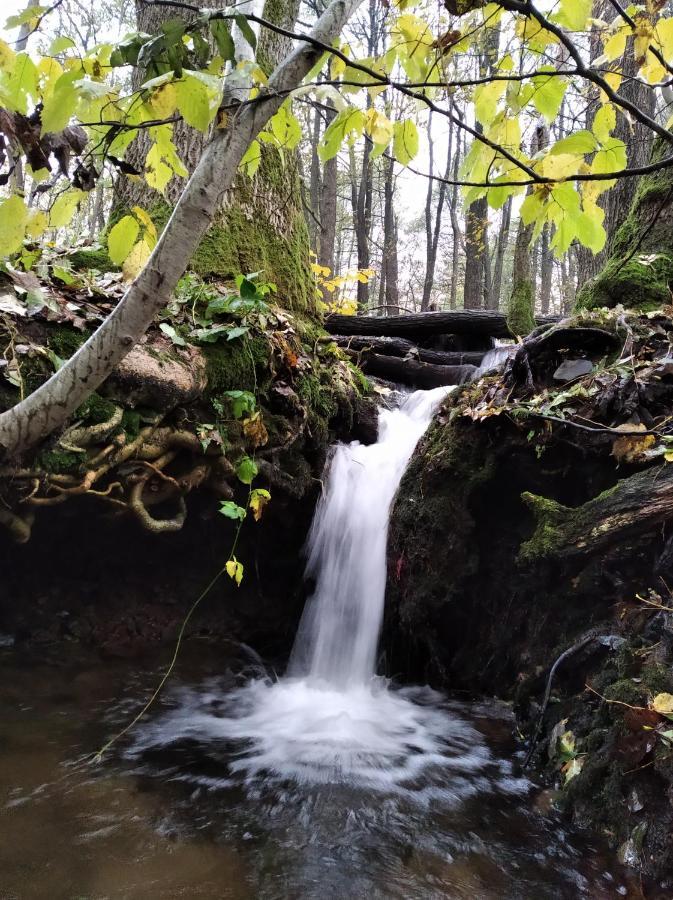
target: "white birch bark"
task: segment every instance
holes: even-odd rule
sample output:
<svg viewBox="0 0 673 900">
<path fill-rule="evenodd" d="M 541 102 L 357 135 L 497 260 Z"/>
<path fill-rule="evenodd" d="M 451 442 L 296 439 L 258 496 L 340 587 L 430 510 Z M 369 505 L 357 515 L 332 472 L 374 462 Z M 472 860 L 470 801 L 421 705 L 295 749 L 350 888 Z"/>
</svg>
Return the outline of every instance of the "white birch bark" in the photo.
<svg viewBox="0 0 673 900">
<path fill-rule="evenodd" d="M 251 142 L 286 99 L 288 91 L 298 87 L 323 52 L 308 42 L 301 42 L 273 72 L 266 88 L 255 102 L 240 106 L 227 130 L 216 130 L 176 206 L 148 262 L 109 317 L 65 365 L 33 393 L 11 409 L 0 415 L 0 455 L 13 456 L 29 448 L 63 425 L 75 410 L 106 378 L 143 335 L 159 311 L 164 308 L 234 180 L 241 160 Z M 333 0 L 310 32 L 310 36 L 324 45 L 332 44 L 363 0 Z"/>
</svg>

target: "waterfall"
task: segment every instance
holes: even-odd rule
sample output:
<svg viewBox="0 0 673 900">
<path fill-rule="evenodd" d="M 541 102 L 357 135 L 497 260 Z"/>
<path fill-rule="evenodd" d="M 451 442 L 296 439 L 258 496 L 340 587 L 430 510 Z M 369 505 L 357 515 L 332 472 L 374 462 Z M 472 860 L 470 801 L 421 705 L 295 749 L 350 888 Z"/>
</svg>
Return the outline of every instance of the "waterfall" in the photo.
<svg viewBox="0 0 673 900">
<path fill-rule="evenodd" d="M 226 764 L 230 775 L 242 778 L 256 790 L 259 781 L 308 784 L 348 783 L 382 791 L 413 794 L 427 802 L 431 796 L 441 797 L 443 803 L 456 802 L 474 792 L 492 757 L 475 728 L 446 708 L 444 698 L 427 688 L 392 689 L 386 679 L 375 675 L 376 651 L 382 619 L 386 581 L 386 542 L 391 505 L 409 459 L 442 399 L 453 389 L 444 387 L 410 394 L 397 409 L 380 411 L 378 442 L 367 447 L 357 442 L 337 445 L 332 451 L 324 488 L 309 535 L 307 575 L 315 581 L 315 590 L 305 609 L 291 657 L 288 675 L 278 680 L 254 679 L 235 689 L 220 690 L 215 682 L 198 691 L 183 690 L 174 711 L 147 725 L 137 737 L 131 755 L 186 739 L 238 747 Z M 421 775 L 430 780 L 416 795 Z"/>
<path fill-rule="evenodd" d="M 315 591 L 304 612 L 291 658 L 290 674 L 307 677 L 341 688 L 365 684 L 374 674 L 376 652 L 383 611 L 386 581 L 386 545 L 391 504 L 409 460 L 418 441 L 427 428 L 438 405 L 452 388 L 441 387 L 430 391 L 418 391 L 408 396 L 398 409 L 380 411 L 378 441 L 368 447 L 359 443 L 339 444 L 333 450 L 325 489 L 316 511 L 309 537 L 307 575 L 315 580 Z"/>
</svg>

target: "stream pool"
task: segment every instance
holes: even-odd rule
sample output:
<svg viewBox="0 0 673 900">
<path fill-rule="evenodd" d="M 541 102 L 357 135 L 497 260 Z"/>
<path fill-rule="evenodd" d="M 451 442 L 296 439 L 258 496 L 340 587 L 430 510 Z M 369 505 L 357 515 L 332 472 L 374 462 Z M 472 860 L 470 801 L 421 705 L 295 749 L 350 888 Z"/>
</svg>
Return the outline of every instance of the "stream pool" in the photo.
<svg viewBox="0 0 673 900">
<path fill-rule="evenodd" d="M 73 646 L 39 654 L 10 649 L 0 650 L 0 899 L 207 898 L 303 900 L 473 898 L 489 900 L 640 897 L 636 878 L 618 867 L 611 852 L 570 829 L 552 811 L 548 793 L 516 775 L 511 722 L 504 705 L 449 702 L 432 693 L 404 692 L 405 702 L 428 708 L 453 724 L 444 735 L 442 752 L 453 760 L 451 767 L 426 765 L 392 783 L 370 784 L 357 778 L 296 780 L 245 765 L 250 743 L 218 732 L 232 694 L 260 669 L 224 659 L 222 650 L 194 640 L 186 647 L 166 692 L 132 737 L 120 741 L 98 765 L 90 760 L 105 740 L 125 725 L 150 695 L 166 657 L 104 661 Z M 196 723 L 189 729 L 174 728 L 177 721 Z"/>
</svg>

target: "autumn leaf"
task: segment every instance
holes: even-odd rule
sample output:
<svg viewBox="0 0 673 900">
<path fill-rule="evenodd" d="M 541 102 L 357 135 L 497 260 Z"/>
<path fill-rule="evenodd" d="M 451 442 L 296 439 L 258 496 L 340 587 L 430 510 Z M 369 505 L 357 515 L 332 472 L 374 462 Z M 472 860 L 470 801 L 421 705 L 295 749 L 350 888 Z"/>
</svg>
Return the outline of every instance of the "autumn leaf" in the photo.
<svg viewBox="0 0 673 900">
<path fill-rule="evenodd" d="M 246 437 L 254 448 L 264 446 L 268 441 L 268 433 L 261 416 L 261 412 L 257 411 L 251 416 L 243 420 L 243 430 Z"/>
<path fill-rule="evenodd" d="M 254 489 L 250 495 L 249 506 L 252 511 L 255 521 L 259 521 L 262 516 L 264 508 L 271 498 L 269 491 L 264 489 Z"/>
<path fill-rule="evenodd" d="M 673 694 L 667 693 L 660 693 L 653 698 L 652 705 L 653 709 L 660 714 L 668 717 L 673 715 Z"/>
<path fill-rule="evenodd" d="M 236 582 L 237 586 L 240 586 L 243 577 L 244 569 L 243 565 L 233 556 L 226 564 L 225 567 L 227 574 Z"/>
</svg>

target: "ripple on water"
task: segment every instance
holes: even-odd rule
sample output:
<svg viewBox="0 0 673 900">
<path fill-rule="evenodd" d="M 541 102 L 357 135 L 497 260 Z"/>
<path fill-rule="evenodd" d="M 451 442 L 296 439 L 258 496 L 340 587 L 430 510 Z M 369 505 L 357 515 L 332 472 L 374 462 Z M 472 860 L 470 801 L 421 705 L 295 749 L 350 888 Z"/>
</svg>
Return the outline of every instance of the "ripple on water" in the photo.
<svg viewBox="0 0 673 900">
<path fill-rule="evenodd" d="M 524 792 L 529 782 L 513 777 L 511 764 L 495 759 L 476 727 L 447 707 L 441 695 L 428 689 L 391 690 L 383 679 L 374 679 L 368 684 L 341 691 L 319 681 L 304 679 L 285 679 L 274 683 L 257 679 L 233 691 L 221 692 L 212 680 L 200 690 L 182 689 L 176 707 L 141 729 L 129 751 L 132 757 L 190 740 L 203 744 L 228 744 L 230 751 L 226 756 L 227 775 L 241 777 L 246 784 L 285 781 L 313 785 L 337 783 L 370 790 L 413 796 L 421 803 L 437 798 L 456 803 L 480 791 Z"/>
</svg>

